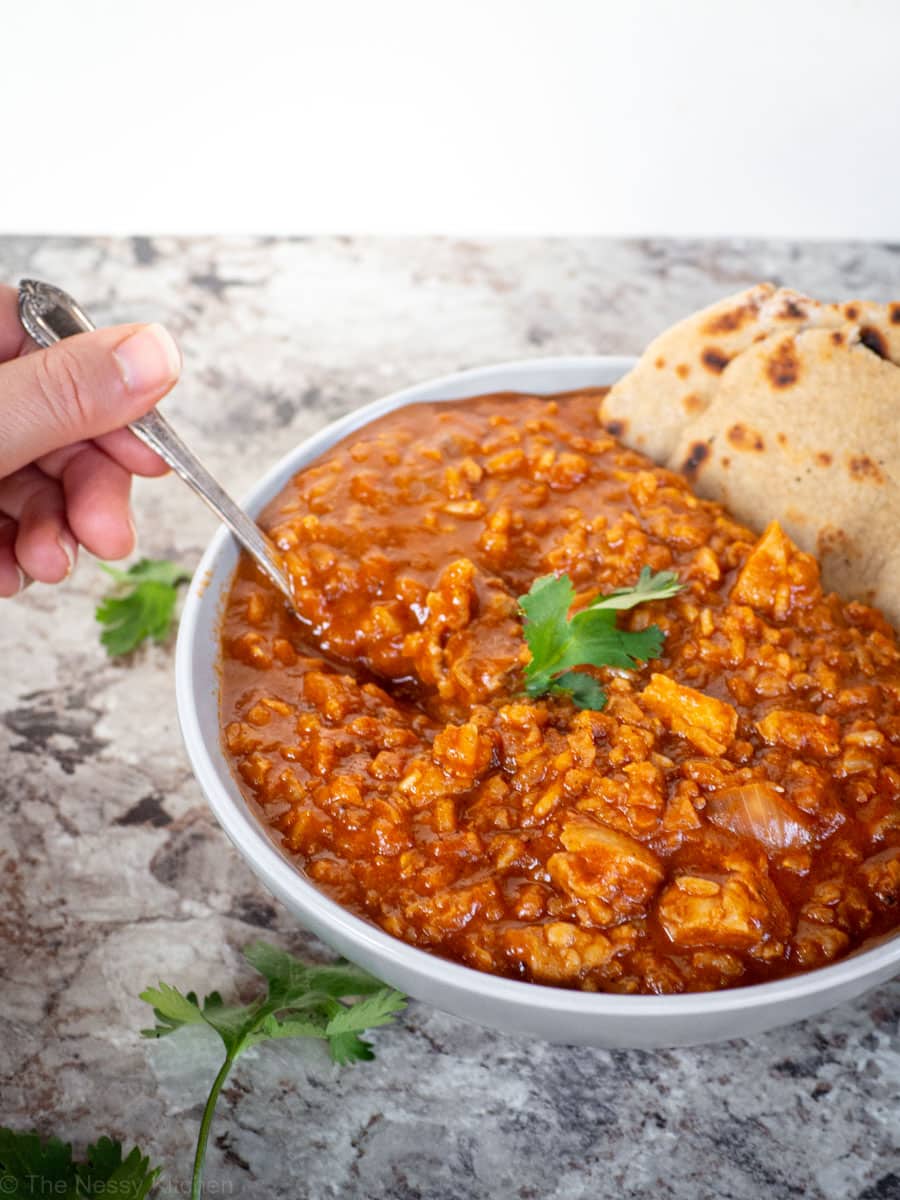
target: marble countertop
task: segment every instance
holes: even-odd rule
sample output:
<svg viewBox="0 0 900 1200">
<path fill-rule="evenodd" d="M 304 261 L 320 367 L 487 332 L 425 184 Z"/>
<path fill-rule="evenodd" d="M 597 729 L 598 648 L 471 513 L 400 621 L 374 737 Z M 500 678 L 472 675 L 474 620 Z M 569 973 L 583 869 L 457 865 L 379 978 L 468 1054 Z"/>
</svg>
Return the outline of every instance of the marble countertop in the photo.
<svg viewBox="0 0 900 1200">
<path fill-rule="evenodd" d="M 221 1098 L 206 1166 L 211 1195 L 349 1200 L 564 1200 L 652 1196 L 661 1200 L 891 1200 L 900 1196 L 900 979 L 820 1018 L 747 1041 L 654 1053 L 574 1049 L 496 1035 L 414 1002 L 397 1026 L 376 1032 L 377 1061 L 339 1071 L 317 1044 L 287 1042 L 263 1048 L 243 1059 Z M 203 991 L 242 978 L 239 948 L 261 935 L 302 953 L 313 942 L 258 884 L 219 831 L 189 770 L 175 719 L 172 645 L 143 649 L 126 664 L 105 659 L 92 617 L 105 577 L 85 555 L 67 586 L 35 588 L 0 609 L 3 692 L 0 701 L 0 946 L 0 1123 L 59 1134 L 80 1148 L 101 1132 L 139 1143 L 168 1170 L 158 1195 L 184 1195 L 200 1110 L 220 1056 L 215 1040 L 199 1031 L 155 1043 L 137 1037 L 150 1014 L 136 994 L 159 978 Z M 533 355 L 637 352 L 658 329 L 684 313 L 760 279 L 771 278 L 824 297 L 896 298 L 900 290 L 900 246 L 731 241 L 267 239 L 0 239 L 0 279 L 45 278 L 70 289 L 99 323 L 159 318 L 178 334 L 186 357 L 183 380 L 165 410 L 212 469 L 240 495 L 272 460 L 333 417 L 403 385 L 471 365 Z M 194 565 L 213 530 L 213 519 L 176 479 L 138 484 L 135 503 L 142 552 Z"/>
</svg>

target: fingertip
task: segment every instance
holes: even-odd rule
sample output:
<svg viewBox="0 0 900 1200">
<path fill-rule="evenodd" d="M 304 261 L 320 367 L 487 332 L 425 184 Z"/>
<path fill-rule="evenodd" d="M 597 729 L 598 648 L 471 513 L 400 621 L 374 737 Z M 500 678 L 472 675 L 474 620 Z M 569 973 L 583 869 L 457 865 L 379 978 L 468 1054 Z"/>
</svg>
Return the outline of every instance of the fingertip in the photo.
<svg viewBox="0 0 900 1200">
<path fill-rule="evenodd" d="M 163 395 L 174 385 L 180 374 L 182 363 L 181 352 L 172 334 L 161 324 L 153 323 L 140 327 L 113 348 L 113 355 L 119 367 L 127 390 L 134 395 Z"/>
<path fill-rule="evenodd" d="M 16 596 L 28 586 L 28 580 L 21 568 L 11 561 L 0 563 L 0 599 L 10 599 Z"/>
<path fill-rule="evenodd" d="M 148 450 L 148 459 L 139 467 L 137 466 L 130 468 L 132 474 L 142 477 L 149 478 L 161 478 L 171 473 L 172 469 L 158 456 Z"/>
<path fill-rule="evenodd" d="M 78 544 L 72 535 L 65 529 L 57 539 L 58 544 L 64 555 L 66 560 L 66 568 L 64 578 L 67 578 L 73 571 L 77 562 L 78 552 Z"/>
<path fill-rule="evenodd" d="M 129 429 L 119 429 L 94 439 L 96 444 L 111 458 L 132 474 L 150 478 L 163 476 L 169 473 L 170 469 L 164 461 Z"/>
<path fill-rule="evenodd" d="M 153 455 L 155 461 L 138 470 L 134 470 L 133 473 L 142 477 L 151 478 L 161 478 L 166 476 L 171 473 L 172 468 L 156 455 Z"/>
<path fill-rule="evenodd" d="M 3 598 L 13 598 L 27 589 L 35 581 L 17 564 L 15 564 L 15 581 L 13 590 L 3 594 Z"/>
<path fill-rule="evenodd" d="M 25 573 L 17 562 L 14 551 L 14 545 L 18 527 L 16 521 L 0 519 L 0 598 L 11 598 L 27 587 L 29 582 Z"/>
<path fill-rule="evenodd" d="M 91 553 L 103 559 L 117 560 L 131 554 L 135 539 L 130 517 L 129 500 L 131 477 L 127 471 L 97 448 L 92 446 L 83 452 L 66 467 L 63 477 L 69 526 L 79 542 Z"/>
<path fill-rule="evenodd" d="M 133 518 L 129 512 L 117 530 L 119 541 L 115 552 L 108 555 L 109 559 L 118 560 L 128 557 L 133 554 L 137 544 L 137 531 Z"/>
<path fill-rule="evenodd" d="M 67 529 L 63 513 L 47 504 L 34 503 L 27 506 L 22 515 L 14 549 L 15 557 L 19 565 L 28 577 L 41 583 L 54 584 L 60 583 L 70 575 L 76 560 L 76 545 L 72 536 Z"/>
<path fill-rule="evenodd" d="M 95 556 L 104 560 L 117 561 L 126 558 L 133 552 L 136 542 L 134 526 L 128 517 L 110 512 L 96 515 L 94 519 L 83 520 L 79 532 L 80 541 Z"/>
</svg>

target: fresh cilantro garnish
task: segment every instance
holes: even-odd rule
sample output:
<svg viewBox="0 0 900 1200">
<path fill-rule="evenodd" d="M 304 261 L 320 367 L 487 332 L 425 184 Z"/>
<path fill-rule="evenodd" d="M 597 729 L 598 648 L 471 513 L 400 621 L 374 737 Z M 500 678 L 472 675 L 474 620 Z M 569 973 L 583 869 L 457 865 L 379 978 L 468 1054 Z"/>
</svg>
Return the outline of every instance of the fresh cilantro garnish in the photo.
<svg viewBox="0 0 900 1200">
<path fill-rule="evenodd" d="M 583 709 L 601 710 L 605 705 L 607 699 L 606 694 L 592 675 L 582 671 L 568 671 L 557 677 L 548 689 L 552 694 L 569 695 L 576 707 Z"/>
<path fill-rule="evenodd" d="M 596 598 L 586 607 L 570 618 L 568 614 L 576 596 L 569 575 L 546 575 L 536 580 L 527 594 L 518 598 L 525 617 L 524 633 L 532 658 L 525 670 L 526 693 L 532 698 L 548 692 L 569 695 L 579 708 L 602 709 L 607 697 L 593 676 L 575 669 L 584 666 L 611 666 L 629 669 L 660 655 L 664 634 L 655 624 L 636 632 L 621 630 L 615 624 L 615 612 L 629 609 L 641 603 L 665 599 L 675 595 L 682 587 L 674 573 L 667 571 L 656 573 L 644 566 L 636 584 Z"/>
<path fill-rule="evenodd" d="M 17 1132 L 7 1128 L 0 1128 L 0 1196 L 24 1199 L 42 1196 L 62 1197 L 66 1200 L 78 1200 L 83 1197 L 112 1196 L 126 1197 L 130 1200 L 144 1200 L 160 1175 L 161 1167 L 151 1168 L 148 1160 L 136 1146 L 124 1158 L 120 1143 L 104 1136 L 88 1147 L 86 1162 L 73 1162 L 71 1146 L 53 1137 L 42 1139 L 38 1134 Z"/>
<path fill-rule="evenodd" d="M 184 994 L 164 982 L 141 993 L 141 998 L 153 1006 L 158 1025 L 142 1031 L 145 1037 L 162 1037 L 188 1025 L 208 1025 L 220 1036 L 226 1050 L 225 1059 L 213 1083 L 203 1112 L 193 1170 L 191 1199 L 200 1200 L 203 1167 L 210 1128 L 217 1098 L 234 1062 L 244 1050 L 271 1039 L 309 1037 L 327 1041 L 333 1061 L 341 1064 L 374 1058 L 371 1045 L 359 1036 L 364 1030 L 387 1024 L 405 1005 L 405 997 L 348 962 L 323 966 L 304 963 L 274 946 L 258 941 L 245 949 L 244 956 L 267 981 L 267 994 L 246 1005 L 225 1005 L 218 991 L 209 994 L 201 1004 L 194 992 Z M 347 1004 L 347 997 L 363 997 Z"/>
<path fill-rule="evenodd" d="M 176 563 L 163 560 L 142 559 L 124 571 L 101 564 L 104 570 L 116 580 L 117 586 L 115 592 L 104 599 L 96 610 L 96 620 L 107 627 L 101 635 L 101 640 L 111 657 L 129 653 L 149 637 L 160 643 L 167 637 L 171 627 L 175 609 L 178 585 L 188 580 L 191 575 Z"/>
</svg>

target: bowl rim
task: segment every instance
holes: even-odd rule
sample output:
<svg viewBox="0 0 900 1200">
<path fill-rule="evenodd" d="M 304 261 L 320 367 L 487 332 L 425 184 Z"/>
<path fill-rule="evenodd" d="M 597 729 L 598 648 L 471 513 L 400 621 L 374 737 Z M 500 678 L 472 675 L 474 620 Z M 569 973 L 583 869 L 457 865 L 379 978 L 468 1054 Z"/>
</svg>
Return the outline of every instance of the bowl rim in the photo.
<svg viewBox="0 0 900 1200">
<path fill-rule="evenodd" d="M 176 705 L 185 748 L 198 783 L 223 830 L 257 875 L 287 906 L 315 916 L 323 926 L 340 935 L 343 942 L 364 945 L 373 956 L 430 983 L 517 1008 L 563 1013 L 586 1018 L 707 1017 L 759 1007 L 767 1008 L 838 989 L 900 964 L 900 935 L 893 934 L 832 964 L 773 981 L 711 991 L 656 995 L 589 992 L 512 979 L 483 972 L 410 945 L 349 911 L 318 889 L 282 851 L 243 798 L 239 804 L 221 781 L 231 773 L 220 746 L 207 746 L 199 722 L 200 698 L 194 674 L 195 647 L 200 638 L 208 638 L 220 619 L 225 585 L 210 597 L 208 585 L 221 555 L 235 543 L 226 527 L 220 526 L 212 537 L 193 575 L 179 625 L 175 665 Z M 425 380 L 359 407 L 322 427 L 276 461 L 242 498 L 242 505 L 254 514 L 273 497 L 284 474 L 302 469 L 343 437 L 389 411 L 425 399 L 421 393 L 484 382 L 487 393 L 491 382 L 515 372 L 595 369 L 608 376 L 614 369 L 624 373 L 636 360 L 629 356 L 567 355 L 493 363 Z"/>
</svg>

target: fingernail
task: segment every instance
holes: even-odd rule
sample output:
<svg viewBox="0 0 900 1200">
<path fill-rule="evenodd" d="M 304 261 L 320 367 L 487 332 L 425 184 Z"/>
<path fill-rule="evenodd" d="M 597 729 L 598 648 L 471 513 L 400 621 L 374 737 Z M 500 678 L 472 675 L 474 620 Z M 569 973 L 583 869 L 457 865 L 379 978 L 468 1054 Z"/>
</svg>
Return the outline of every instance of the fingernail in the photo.
<svg viewBox="0 0 900 1200">
<path fill-rule="evenodd" d="M 68 564 L 65 577 L 68 578 L 74 567 L 76 559 L 76 547 L 72 538 L 66 534 L 61 534 L 57 539 L 57 543 L 65 556 Z"/>
<path fill-rule="evenodd" d="M 154 323 L 144 327 L 120 343 L 113 352 L 122 372 L 126 386 L 130 392 L 152 392 L 166 387 L 177 379 L 181 368 L 181 355 L 175 340 L 164 326 Z"/>
<path fill-rule="evenodd" d="M 19 586 L 16 594 L 20 593 L 30 586 L 33 582 L 32 578 L 27 575 L 20 566 L 17 565 L 17 569 L 19 580 Z"/>
<path fill-rule="evenodd" d="M 132 537 L 132 545 L 131 552 L 133 552 L 137 545 L 138 536 L 136 527 L 133 519 L 130 515 L 128 518 L 128 523 Z"/>
</svg>

